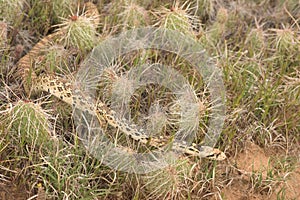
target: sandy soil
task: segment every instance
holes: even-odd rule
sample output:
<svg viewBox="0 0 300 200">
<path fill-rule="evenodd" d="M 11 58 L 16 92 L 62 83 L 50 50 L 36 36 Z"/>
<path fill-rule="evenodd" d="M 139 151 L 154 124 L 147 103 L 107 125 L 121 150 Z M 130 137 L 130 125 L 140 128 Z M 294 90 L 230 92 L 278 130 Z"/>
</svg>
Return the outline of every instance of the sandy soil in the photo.
<svg viewBox="0 0 300 200">
<path fill-rule="evenodd" d="M 246 143 L 245 151 L 237 155 L 235 160 L 237 169 L 236 179 L 235 177 L 229 185 L 229 186 L 223 189 L 223 199 L 230 200 L 263 200 L 267 199 L 274 200 L 278 199 L 277 195 L 280 191 L 284 189 L 285 199 L 292 199 L 296 200 L 300 199 L 300 165 L 291 173 L 287 173 L 286 178 L 285 176 L 286 181 L 283 181 L 275 186 L 275 191 L 271 192 L 271 194 L 262 189 L 257 191 L 258 190 L 253 189 L 250 177 L 254 173 L 261 173 L 264 181 L 267 177 L 267 170 L 273 167 L 271 163 L 270 157 L 258 146 L 252 143 Z M 268 188 L 265 189 L 268 190 Z"/>
</svg>

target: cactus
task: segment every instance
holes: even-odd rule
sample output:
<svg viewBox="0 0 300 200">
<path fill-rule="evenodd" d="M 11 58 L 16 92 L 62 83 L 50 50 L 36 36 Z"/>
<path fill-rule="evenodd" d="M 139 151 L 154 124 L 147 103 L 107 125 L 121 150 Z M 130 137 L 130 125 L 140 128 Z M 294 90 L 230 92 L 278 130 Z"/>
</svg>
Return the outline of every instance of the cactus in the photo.
<svg viewBox="0 0 300 200">
<path fill-rule="evenodd" d="M 265 36 L 265 34 L 263 30 L 259 28 L 255 28 L 257 29 L 252 29 L 248 34 L 246 38 L 245 44 L 250 54 L 250 56 L 254 56 L 263 52 L 266 47 Z"/>
<path fill-rule="evenodd" d="M 97 33 L 96 28 L 94 24 L 94 18 L 93 16 L 89 16 L 84 13 L 81 16 L 77 13 L 72 15 L 70 18 L 64 18 L 62 23 L 56 26 L 59 26 L 59 31 L 63 31 L 65 34 L 61 39 L 64 46 L 68 48 L 74 47 L 78 49 L 82 52 L 86 52 L 92 49 L 95 45 L 97 41 L 96 37 Z"/>
<path fill-rule="evenodd" d="M 186 180 L 188 179 L 190 168 L 191 167 L 186 160 L 179 160 L 175 161 L 175 159 L 170 166 L 158 171 L 152 172 L 146 175 L 142 176 L 142 180 L 144 185 L 143 188 L 148 192 L 147 199 L 179 199 L 186 195 L 187 184 Z"/>
<path fill-rule="evenodd" d="M 190 12 L 189 5 L 184 4 L 180 6 L 178 2 L 177 2 L 169 9 L 163 7 L 155 12 L 153 13 L 158 17 L 158 21 L 156 24 L 157 26 L 162 27 L 168 29 L 179 31 L 191 37 L 195 37 L 195 35 L 193 29 L 195 25 L 196 27 L 199 23 L 198 19 L 190 14 L 188 13 Z"/>
<path fill-rule="evenodd" d="M 120 23 L 124 24 L 123 25 L 123 29 L 128 29 L 141 27 L 146 26 L 149 24 L 149 17 L 147 11 L 142 7 L 141 7 L 133 2 L 135 1 L 125 2 L 124 10 L 119 15 L 120 19 Z"/>
<path fill-rule="evenodd" d="M 48 120 L 49 116 L 40 106 L 31 102 L 18 101 L 9 114 L 8 120 L 11 122 L 9 128 L 13 135 L 17 136 L 20 144 L 20 148 L 28 149 L 28 146 L 31 150 L 35 150 L 39 148 L 47 149 L 49 152 L 53 148 L 53 144 L 54 138 L 49 134 L 51 133 L 50 128 L 50 124 Z"/>
</svg>

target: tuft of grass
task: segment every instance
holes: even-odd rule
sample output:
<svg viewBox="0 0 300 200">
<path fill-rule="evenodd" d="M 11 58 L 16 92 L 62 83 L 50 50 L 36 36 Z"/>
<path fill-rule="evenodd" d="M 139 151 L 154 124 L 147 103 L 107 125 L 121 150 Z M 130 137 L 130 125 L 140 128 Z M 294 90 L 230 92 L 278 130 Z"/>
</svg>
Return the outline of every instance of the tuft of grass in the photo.
<svg viewBox="0 0 300 200">
<path fill-rule="evenodd" d="M 0 21 L 0 46 L 1 50 L 4 49 L 7 45 L 7 41 L 8 43 L 7 39 L 8 31 L 7 23 Z"/>
<path fill-rule="evenodd" d="M 18 101 L 14 107 L 6 110 L 6 115 L 1 117 L 0 129 L 1 141 L 0 139 L 1 171 L 2 176 L 16 177 L 17 183 L 32 187 L 31 194 L 36 192 L 39 197 L 43 196 L 48 198 L 63 199 L 70 198 L 74 199 L 78 197 L 83 198 L 95 198 L 104 197 L 108 194 L 114 194 L 114 188 L 118 185 L 109 177 L 113 177 L 115 172 L 102 166 L 101 161 L 95 159 L 86 154 L 84 148 L 78 145 L 78 137 L 73 135 L 75 142 L 71 143 L 70 141 L 64 140 L 62 136 L 56 135 L 52 135 L 55 126 L 50 126 L 50 121 L 56 121 L 52 119 L 49 121 L 49 116 L 40 106 L 30 102 Z M 5 123 L 10 126 L 4 128 Z M 16 169 L 20 166 L 25 166 L 20 169 Z M 103 177 L 107 176 L 103 181 Z"/>
<path fill-rule="evenodd" d="M 25 1 L 23 0 L 1 0 L 0 3 L 0 21 L 8 22 L 10 26 L 11 25 L 16 26 L 20 25 L 23 19 L 23 10 L 25 6 Z"/>
<path fill-rule="evenodd" d="M 199 198 L 230 199 L 222 188 L 233 186 L 235 195 L 242 193 L 245 198 L 250 196 L 244 191 L 263 198 L 277 196 L 278 199 L 291 199 L 289 180 L 296 177 L 290 176 L 299 166 L 300 99 L 299 8 L 299 0 L 257 1 L 259 0 L 229 2 L 224 0 L 164 1 L 117 0 L 97 2 L 97 5 L 76 0 L 29 1 L 1 0 L 0 5 L 0 67 L 0 186 L 14 180 L 17 185 L 24 185 L 29 198 L 33 199 L 36 194 L 42 198 L 57 199 L 195 199 Z M 228 162 L 219 163 L 192 158 L 181 159 L 171 164 L 168 168 L 142 176 L 115 171 L 105 167 L 102 162 L 91 157 L 81 145 L 70 116 L 70 108 L 55 99 L 45 103 L 45 98 L 40 99 L 41 105 L 18 100 L 24 98 L 24 92 L 17 79 L 14 63 L 34 45 L 43 36 L 53 32 L 53 24 L 59 24 L 60 28 L 66 34 L 48 43 L 46 47 L 30 53 L 32 58 L 30 62 L 38 73 L 51 72 L 69 77 L 99 39 L 97 34 L 108 35 L 132 28 L 148 25 L 167 28 L 179 31 L 194 38 L 199 35 L 199 42 L 203 44 L 223 73 L 223 78 L 226 88 L 227 110 L 226 121 L 219 144 L 229 157 Z M 105 69 L 100 79 L 99 94 L 110 107 L 114 107 L 109 100 L 117 89 L 121 95 L 112 98 L 128 99 L 132 121 L 156 135 L 173 136 L 181 122 L 185 130 L 198 126 L 201 130 L 197 132 L 195 142 L 201 142 L 209 124 L 211 104 L 208 91 L 199 75 L 177 56 L 155 50 L 148 50 L 141 52 L 134 52 L 117 59 L 115 69 Z M 178 104 L 174 95 L 166 88 L 153 84 L 141 86 L 123 77 L 128 70 L 146 63 L 160 63 L 170 66 L 184 76 L 191 85 L 199 104 L 194 106 Z M 244 144 L 249 141 L 258 145 L 265 150 L 269 150 L 272 158 L 266 171 L 243 172 L 235 167 L 236 157 L 243 156 Z M 116 133 L 111 140 L 120 142 L 114 136 L 119 137 L 122 145 L 131 147 L 138 152 L 150 150 L 147 146 L 138 144 L 121 134 Z M 180 110 L 187 108 L 193 109 L 190 115 L 184 112 L 181 119 Z M 110 127 L 105 127 L 105 133 L 118 132 Z M 196 122 L 188 119 L 192 116 L 198 116 Z M 235 186 L 237 179 L 240 185 Z"/>
</svg>

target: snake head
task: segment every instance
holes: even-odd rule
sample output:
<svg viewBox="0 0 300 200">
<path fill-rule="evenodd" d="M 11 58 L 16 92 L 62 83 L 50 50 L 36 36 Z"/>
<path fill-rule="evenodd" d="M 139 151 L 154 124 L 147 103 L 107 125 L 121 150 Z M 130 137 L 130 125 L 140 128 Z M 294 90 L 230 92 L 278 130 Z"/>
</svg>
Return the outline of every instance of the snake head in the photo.
<svg viewBox="0 0 300 200">
<path fill-rule="evenodd" d="M 215 160 L 220 161 L 224 160 L 228 157 L 225 154 L 225 153 L 218 149 L 208 146 L 204 146 L 193 143 L 192 145 L 195 150 L 193 151 L 196 151 L 199 157 L 206 158 L 211 160 Z"/>
<path fill-rule="evenodd" d="M 210 154 L 205 157 L 211 160 L 214 160 L 221 161 L 226 159 L 227 157 L 225 154 L 225 153 L 218 149 L 214 148 L 213 148 Z"/>
</svg>

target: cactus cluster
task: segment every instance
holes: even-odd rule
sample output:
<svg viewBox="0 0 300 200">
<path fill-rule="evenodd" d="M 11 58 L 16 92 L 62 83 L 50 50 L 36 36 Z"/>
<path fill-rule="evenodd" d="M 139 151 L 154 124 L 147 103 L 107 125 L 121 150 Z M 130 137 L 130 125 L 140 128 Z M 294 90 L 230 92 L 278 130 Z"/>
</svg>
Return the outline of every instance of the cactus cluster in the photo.
<svg viewBox="0 0 300 200">
<path fill-rule="evenodd" d="M 193 199 L 204 198 L 227 199 L 232 198 L 231 187 L 239 191 L 238 185 L 242 188 L 239 192 L 244 194 L 239 198 L 295 199 L 299 197 L 291 192 L 289 179 L 294 169 L 299 169 L 300 73 L 300 39 L 299 32 L 300 4 L 298 0 L 259 1 L 253 0 L 227 1 L 223 0 L 171 1 L 112 0 L 107 1 L 51 0 L 0 0 L 0 192 L 2 196 L 2 185 L 11 182 L 16 185 L 24 185 L 26 191 L 22 191 L 27 199 L 112 199 Z M 45 92 L 35 93 L 29 88 L 35 77 L 45 73 L 54 74 L 67 79 L 73 79 L 79 67 L 95 46 L 110 37 L 127 30 L 149 26 L 174 30 L 203 46 L 213 62 L 221 71 L 226 90 L 226 99 L 227 113 L 222 135 L 216 144 L 230 156 L 230 162 L 219 163 L 178 156 L 178 160 L 168 160 L 170 165 L 163 169 L 146 174 L 131 174 L 110 169 L 86 151 L 76 130 L 70 107 Z M 116 110 L 153 136 L 162 136 L 172 140 L 180 126 L 182 132 L 198 130 L 194 133 L 196 142 L 200 142 L 208 131 L 213 110 L 218 110 L 219 106 L 211 102 L 209 88 L 204 81 L 202 75 L 179 56 L 172 53 L 155 49 L 147 49 L 129 53 L 112 61 L 112 66 L 107 67 L 99 78 L 101 82 L 96 85 L 99 98 L 113 108 L 116 101 L 130 110 L 122 114 L 121 107 Z M 155 84 L 141 85 L 137 78 L 133 80 L 126 76 L 127 71 L 149 63 L 161 63 L 170 67 L 183 75 L 191 86 L 192 94 L 181 101 L 168 88 Z M 249 141 L 266 150 L 271 156 L 266 171 L 253 168 L 250 172 L 242 168 L 237 158 L 244 157 L 243 150 Z M 102 127 L 115 145 L 121 144 L 140 153 L 149 153 L 151 149 L 132 140 L 113 128 L 104 123 Z M 22 73 L 17 73 L 19 67 L 23 67 Z M 243 189 L 247 187 L 247 194 Z M 26 80 L 31 83 L 26 85 Z"/>
</svg>

